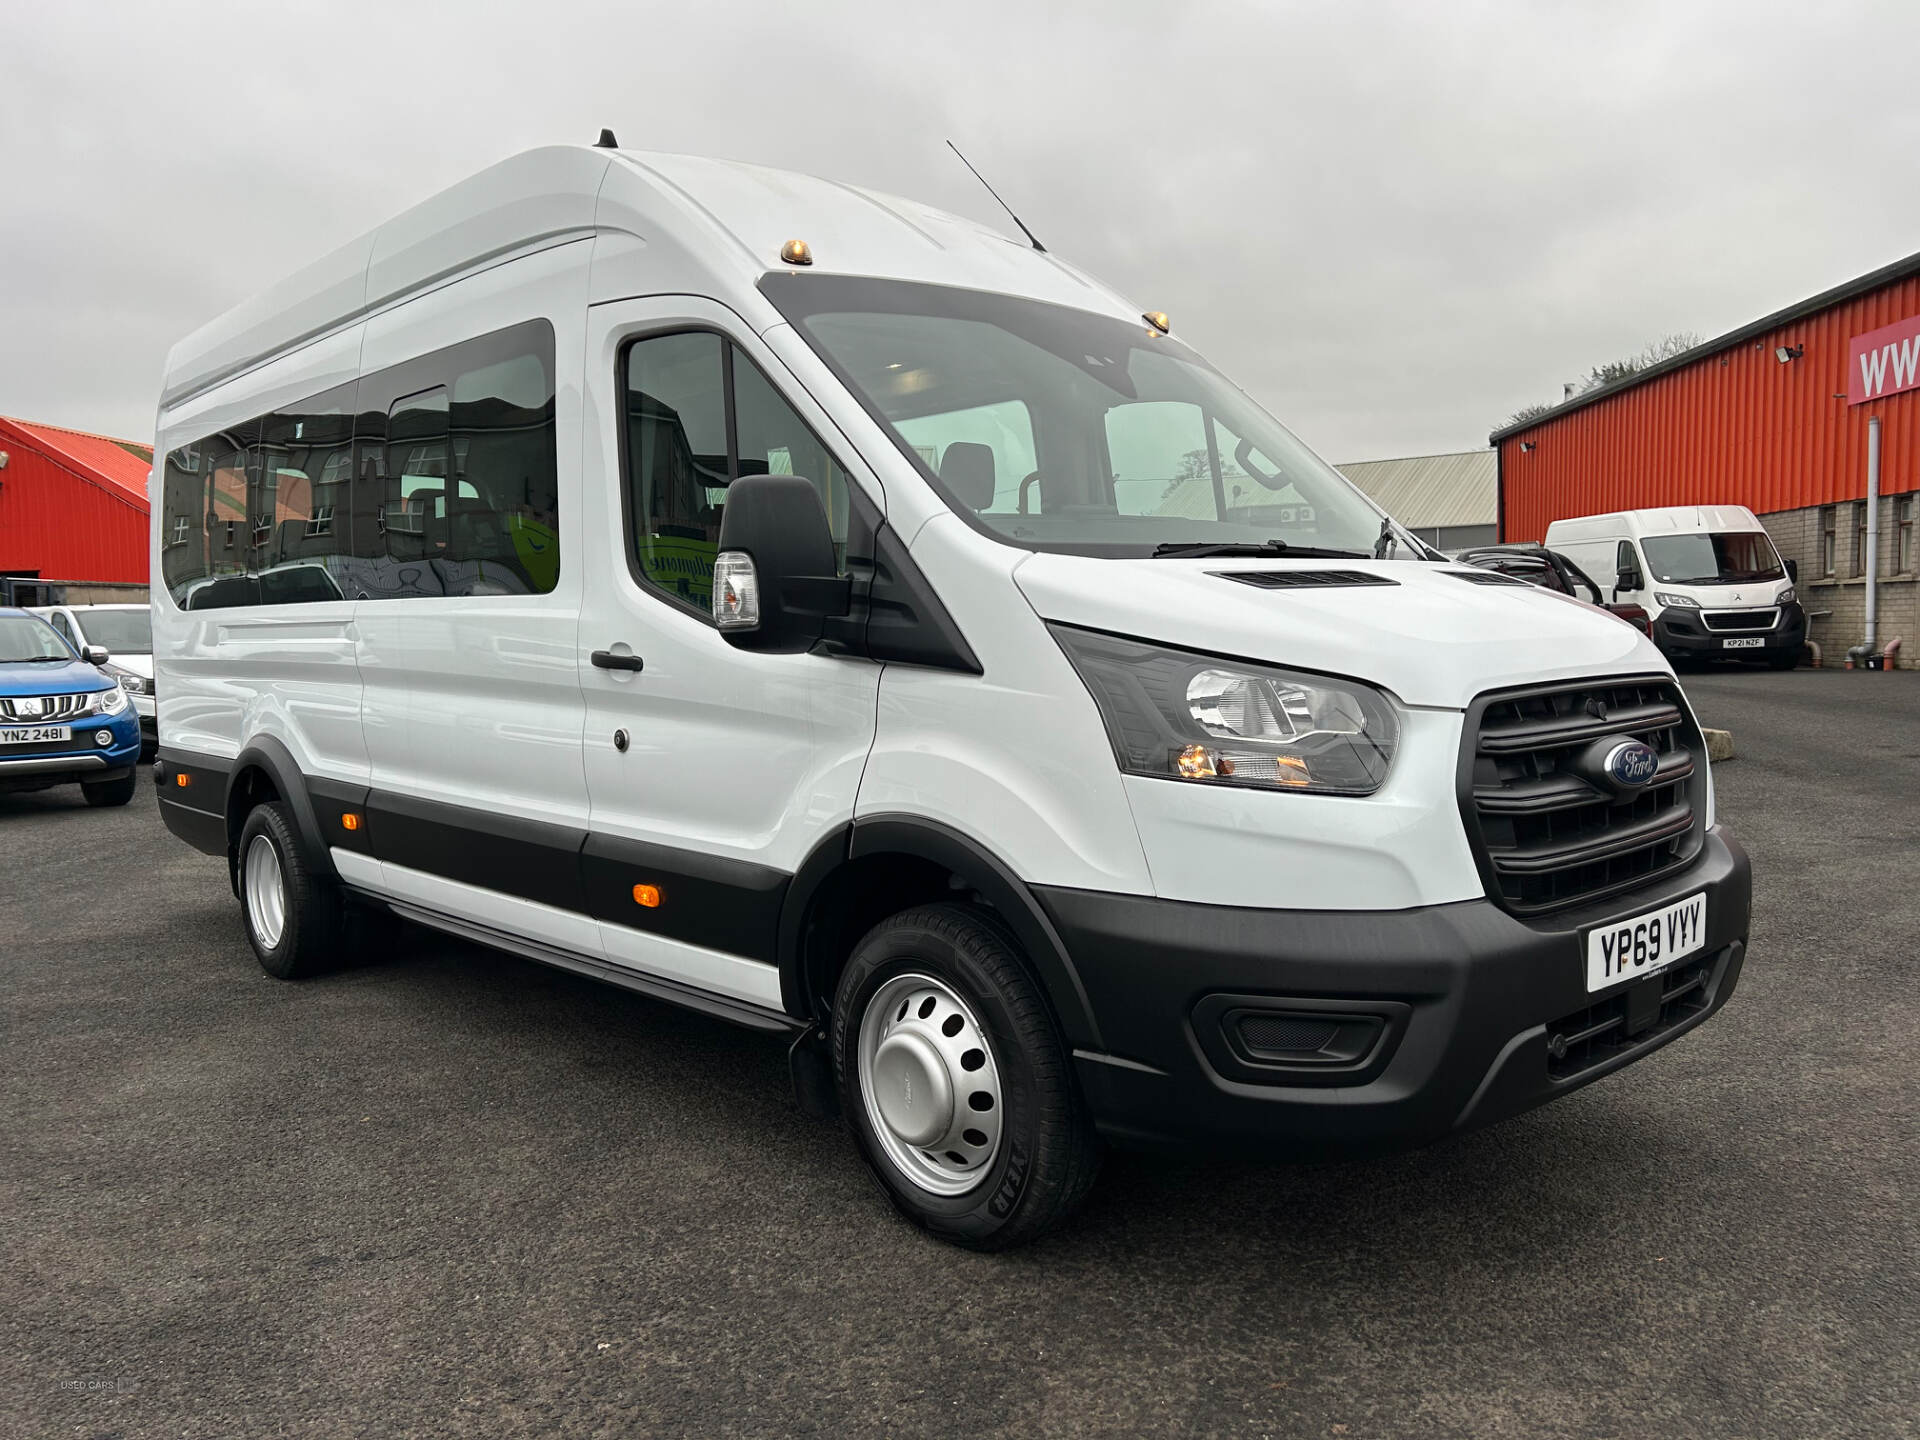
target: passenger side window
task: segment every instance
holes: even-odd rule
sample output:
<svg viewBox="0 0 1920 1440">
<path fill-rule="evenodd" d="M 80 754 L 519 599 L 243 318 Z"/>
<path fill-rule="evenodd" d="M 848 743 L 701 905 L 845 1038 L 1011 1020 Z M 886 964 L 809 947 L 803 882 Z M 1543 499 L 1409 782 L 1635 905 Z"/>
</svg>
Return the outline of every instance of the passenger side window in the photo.
<svg viewBox="0 0 1920 1440">
<path fill-rule="evenodd" d="M 710 607 L 711 581 L 727 487 L 740 474 L 791 474 L 805 477 L 820 492 L 843 574 L 850 492 L 848 475 L 758 368 L 721 336 L 708 332 L 684 332 L 645 338 L 628 345 L 624 360 L 626 401 L 625 508 L 633 573 L 640 582 L 705 615 Z"/>
<path fill-rule="evenodd" d="M 1106 414 L 1106 430 L 1115 504 L 1119 514 L 1215 519 L 1217 515 L 1205 415 L 1198 405 L 1180 401 L 1147 401 L 1115 406 Z"/>
<path fill-rule="evenodd" d="M 548 321 L 535 320 L 433 352 L 175 449 L 166 457 L 162 483 L 162 575 L 177 603 L 191 609 L 328 600 L 549 593 L 559 571 L 553 330 Z"/>
<path fill-rule="evenodd" d="M 80 643 L 73 631 L 70 623 L 64 613 L 56 612 L 51 618 L 51 622 L 56 631 L 78 650 Z"/>
<path fill-rule="evenodd" d="M 991 404 L 895 421 L 895 427 L 927 465 L 963 503 L 980 513 L 1043 513 L 1044 492 L 1029 409 L 1021 400 L 1006 400 Z"/>
</svg>

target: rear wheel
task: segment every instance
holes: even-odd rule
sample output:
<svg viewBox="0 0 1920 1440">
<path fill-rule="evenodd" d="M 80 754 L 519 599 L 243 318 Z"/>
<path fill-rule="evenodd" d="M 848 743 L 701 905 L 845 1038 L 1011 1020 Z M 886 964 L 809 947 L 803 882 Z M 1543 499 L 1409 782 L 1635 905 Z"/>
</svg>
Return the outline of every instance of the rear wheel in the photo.
<svg viewBox="0 0 1920 1440">
<path fill-rule="evenodd" d="M 1014 940 L 992 916 L 970 907 L 941 903 L 905 912 L 880 924 L 863 940 L 842 974 L 836 998 L 832 1037 L 842 1105 L 861 1154 L 900 1213 L 937 1237 L 978 1250 L 1002 1249 L 1033 1238 L 1065 1217 L 1082 1200 L 1098 1169 L 1098 1142 L 1072 1078 L 1069 1057 L 1038 987 L 1024 967 Z"/>
<path fill-rule="evenodd" d="M 124 806 L 130 802 L 137 788 L 137 775 L 131 772 L 120 779 L 96 782 L 83 782 L 81 789 L 86 802 L 91 807 L 111 807 Z"/>
<path fill-rule="evenodd" d="M 279 979 L 294 979 L 316 974 L 339 962 L 345 906 L 337 885 L 312 871 L 302 855 L 291 819 L 280 801 L 258 805 L 247 817 L 238 846 L 239 892 L 248 939 L 262 968 Z"/>
</svg>

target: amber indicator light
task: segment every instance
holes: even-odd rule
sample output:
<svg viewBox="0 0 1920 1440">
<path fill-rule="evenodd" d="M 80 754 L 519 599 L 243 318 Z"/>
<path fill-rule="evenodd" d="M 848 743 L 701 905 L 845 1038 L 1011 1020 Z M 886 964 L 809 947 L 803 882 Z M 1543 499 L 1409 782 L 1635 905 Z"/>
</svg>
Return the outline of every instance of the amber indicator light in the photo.
<svg viewBox="0 0 1920 1440">
<path fill-rule="evenodd" d="M 781 246 L 780 258 L 789 265 L 804 266 L 813 264 L 810 247 L 804 240 L 790 239 Z"/>
<path fill-rule="evenodd" d="M 649 884 L 635 884 L 632 892 L 635 902 L 644 908 L 658 908 L 662 902 L 662 895 L 659 887 Z"/>
<path fill-rule="evenodd" d="M 190 776 L 185 773 L 177 773 L 175 777 L 175 785 L 182 788 L 188 787 L 190 783 Z"/>
<path fill-rule="evenodd" d="M 354 812 L 344 812 L 341 817 L 342 828 L 350 832 L 357 831 L 361 825 L 361 816 Z"/>
</svg>

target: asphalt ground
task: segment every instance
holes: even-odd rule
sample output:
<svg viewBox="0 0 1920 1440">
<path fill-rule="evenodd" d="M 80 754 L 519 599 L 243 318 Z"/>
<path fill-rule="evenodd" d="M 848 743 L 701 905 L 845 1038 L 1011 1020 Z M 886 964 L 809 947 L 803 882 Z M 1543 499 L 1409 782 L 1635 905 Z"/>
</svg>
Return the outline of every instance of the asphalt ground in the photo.
<svg viewBox="0 0 1920 1440">
<path fill-rule="evenodd" d="M 1071 1227 L 1013 1255 L 977 1256 L 933 1244 L 894 1218 L 839 1132 L 795 1111 L 780 1042 L 420 931 L 408 955 L 300 985 L 270 980 L 251 959 L 222 868 L 164 833 L 147 782 L 127 811 L 89 811 L 74 790 L 0 800 L 0 1435 L 53 1436 L 1222 1433 L 1321 1436 L 1868 1436 L 1920 1434 L 1920 1006 L 1915 997 L 1920 785 L 1920 676 L 1803 672 L 1688 676 L 1704 722 L 1733 730 L 1739 759 L 1717 769 L 1721 812 L 1754 854 L 1758 903 L 1745 979 L 1723 1015 L 1645 1062 L 1526 1117 L 1398 1159 L 1311 1167 L 1115 1156 Z"/>
</svg>

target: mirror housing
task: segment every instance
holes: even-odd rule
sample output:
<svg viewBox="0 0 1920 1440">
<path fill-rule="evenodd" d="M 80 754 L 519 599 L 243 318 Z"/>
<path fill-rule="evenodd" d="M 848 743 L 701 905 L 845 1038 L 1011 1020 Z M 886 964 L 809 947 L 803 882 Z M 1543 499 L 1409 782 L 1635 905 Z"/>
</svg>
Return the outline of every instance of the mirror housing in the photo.
<svg viewBox="0 0 1920 1440">
<path fill-rule="evenodd" d="M 803 653 L 822 640 L 828 618 L 847 615 L 851 606 L 851 579 L 837 574 L 831 530 L 818 492 L 808 480 L 800 476 L 767 474 L 740 477 L 728 485 L 715 562 L 713 601 L 715 621 L 728 643 L 740 649 L 769 653 Z M 751 604 L 728 605 L 729 594 L 744 602 L 750 593 Z"/>
<path fill-rule="evenodd" d="M 1640 588 L 1640 575 L 1636 569 L 1628 568 L 1622 568 L 1616 572 L 1616 597 L 1620 590 L 1636 590 Z"/>
<path fill-rule="evenodd" d="M 110 660 L 110 652 L 106 647 L 95 645 L 84 645 L 81 651 L 81 656 L 83 660 L 97 667 L 105 665 Z"/>
<path fill-rule="evenodd" d="M 1786 558 L 1783 563 L 1789 581 L 1795 585 L 1798 581 L 1798 564 L 1796 559 Z"/>
</svg>

